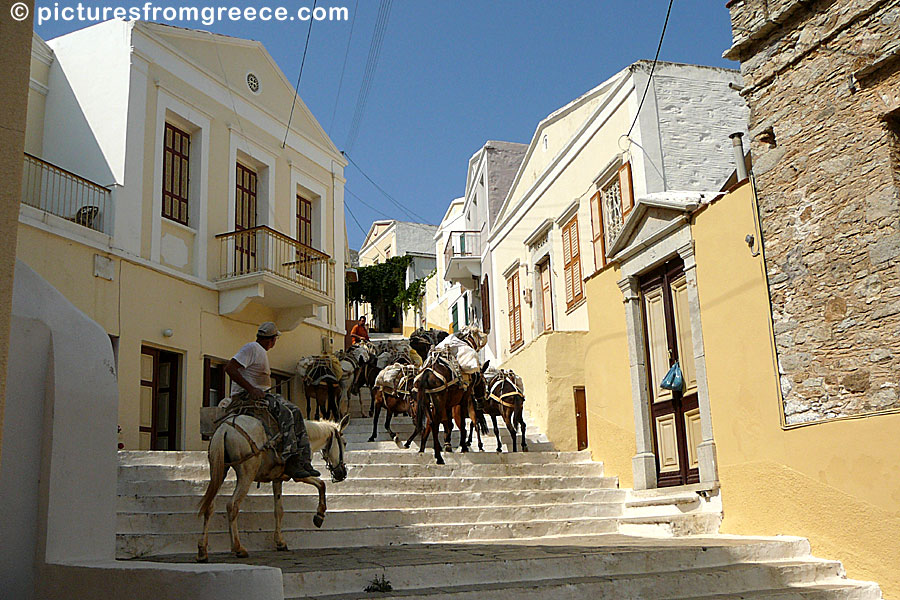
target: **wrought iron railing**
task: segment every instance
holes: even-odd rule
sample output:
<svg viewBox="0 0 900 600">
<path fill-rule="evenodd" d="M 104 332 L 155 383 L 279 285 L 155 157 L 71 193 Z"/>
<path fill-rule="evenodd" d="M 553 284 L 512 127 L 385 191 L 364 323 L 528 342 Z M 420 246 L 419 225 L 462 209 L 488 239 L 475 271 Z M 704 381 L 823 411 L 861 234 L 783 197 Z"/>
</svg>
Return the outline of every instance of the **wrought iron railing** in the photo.
<svg viewBox="0 0 900 600">
<path fill-rule="evenodd" d="M 25 204 L 91 229 L 111 235 L 113 223 L 112 212 L 112 195 L 109 189 L 29 154 L 25 152 L 21 202 Z"/>
<path fill-rule="evenodd" d="M 329 255 L 305 245 L 282 233 L 265 226 L 258 226 L 251 228 L 220 234 L 215 237 L 220 240 L 220 255 L 221 273 L 219 281 L 257 273 L 269 273 L 305 287 L 329 295 L 333 292 L 333 271 Z"/>
<path fill-rule="evenodd" d="M 480 257 L 481 253 L 481 231 L 452 231 L 445 247 L 445 258 L 447 263 L 454 258 L 463 258 Z"/>
</svg>

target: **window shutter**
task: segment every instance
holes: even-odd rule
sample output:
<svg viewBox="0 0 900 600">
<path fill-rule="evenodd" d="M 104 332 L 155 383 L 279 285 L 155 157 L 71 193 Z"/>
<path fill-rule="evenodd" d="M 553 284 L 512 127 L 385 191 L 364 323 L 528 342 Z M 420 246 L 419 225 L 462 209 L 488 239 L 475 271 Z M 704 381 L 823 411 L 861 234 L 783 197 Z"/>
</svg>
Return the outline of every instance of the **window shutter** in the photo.
<svg viewBox="0 0 900 600">
<path fill-rule="evenodd" d="M 622 211 L 623 215 L 628 213 L 634 207 L 634 200 L 632 182 L 632 175 L 630 162 L 626 162 L 619 168 L 618 173 L 622 205 Z"/>
<path fill-rule="evenodd" d="M 513 277 L 510 277 L 507 281 L 508 301 L 508 305 L 510 345 L 514 346 L 516 341 L 515 330 L 515 316 L 514 293 L 514 288 Z"/>
<path fill-rule="evenodd" d="M 490 308 L 490 296 L 489 298 L 490 290 L 488 277 L 486 274 L 481 284 L 482 323 L 483 328 L 485 333 L 489 333 L 491 329 Z"/>
<path fill-rule="evenodd" d="M 577 216 L 573 218 L 570 227 L 570 242 L 571 250 L 570 250 L 572 265 L 573 295 L 573 302 L 579 300 L 582 296 L 581 268 L 580 267 L 580 249 L 578 227 Z"/>
<path fill-rule="evenodd" d="M 602 229 L 601 206 L 600 207 L 601 196 L 599 190 L 591 199 L 590 204 L 591 212 L 592 234 L 592 249 L 594 257 L 595 267 L 595 271 L 601 269 L 605 264 L 605 251 L 603 243 L 603 233 Z"/>
</svg>

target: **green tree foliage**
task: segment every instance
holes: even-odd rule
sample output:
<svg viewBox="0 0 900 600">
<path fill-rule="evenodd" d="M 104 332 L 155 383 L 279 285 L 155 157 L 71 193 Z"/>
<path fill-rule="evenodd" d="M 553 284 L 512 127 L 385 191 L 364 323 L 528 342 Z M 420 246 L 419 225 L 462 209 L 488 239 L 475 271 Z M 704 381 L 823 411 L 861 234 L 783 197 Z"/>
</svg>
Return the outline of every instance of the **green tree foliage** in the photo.
<svg viewBox="0 0 900 600">
<path fill-rule="evenodd" d="M 358 268 L 358 281 L 347 283 L 347 296 L 350 301 L 370 304 L 381 326 L 388 327 L 399 319 L 401 312 L 417 307 L 425 294 L 427 281 L 434 275 L 434 271 L 425 277 L 415 280 L 407 287 L 405 283 L 407 270 L 414 259 L 410 256 L 399 256 L 388 259 L 382 263 Z"/>
</svg>

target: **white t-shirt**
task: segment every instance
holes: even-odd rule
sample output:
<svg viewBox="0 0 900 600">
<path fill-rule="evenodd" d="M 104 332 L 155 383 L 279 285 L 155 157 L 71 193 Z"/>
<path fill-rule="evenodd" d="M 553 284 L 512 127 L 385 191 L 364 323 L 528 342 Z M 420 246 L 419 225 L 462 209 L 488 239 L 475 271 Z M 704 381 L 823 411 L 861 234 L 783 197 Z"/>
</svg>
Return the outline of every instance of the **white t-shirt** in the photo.
<svg viewBox="0 0 900 600">
<path fill-rule="evenodd" d="M 270 368 L 266 350 L 255 341 L 246 344 L 240 348 L 233 358 L 243 367 L 238 371 L 249 383 L 264 390 L 271 387 Z M 236 382 L 232 380 L 231 389 L 231 396 L 247 391 Z"/>
</svg>

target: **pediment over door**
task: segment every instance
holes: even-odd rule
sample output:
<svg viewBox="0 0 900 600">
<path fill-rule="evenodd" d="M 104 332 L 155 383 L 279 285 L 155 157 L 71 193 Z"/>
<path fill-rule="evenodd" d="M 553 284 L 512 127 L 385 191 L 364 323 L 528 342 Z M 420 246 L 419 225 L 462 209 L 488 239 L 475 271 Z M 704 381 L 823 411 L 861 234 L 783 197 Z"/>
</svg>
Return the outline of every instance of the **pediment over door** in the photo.
<svg viewBox="0 0 900 600">
<path fill-rule="evenodd" d="M 622 261 L 644 248 L 651 246 L 681 228 L 687 221 L 692 212 L 711 199 L 711 195 L 694 192 L 660 192 L 638 198 L 635 205 L 626 218 L 622 229 L 609 248 L 607 254 L 610 261 Z"/>
</svg>

